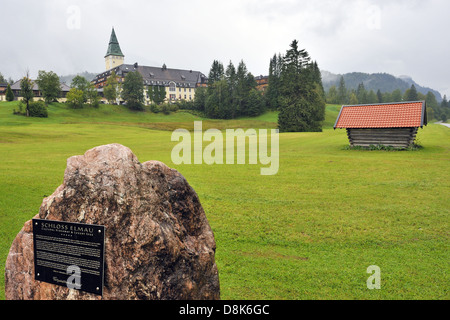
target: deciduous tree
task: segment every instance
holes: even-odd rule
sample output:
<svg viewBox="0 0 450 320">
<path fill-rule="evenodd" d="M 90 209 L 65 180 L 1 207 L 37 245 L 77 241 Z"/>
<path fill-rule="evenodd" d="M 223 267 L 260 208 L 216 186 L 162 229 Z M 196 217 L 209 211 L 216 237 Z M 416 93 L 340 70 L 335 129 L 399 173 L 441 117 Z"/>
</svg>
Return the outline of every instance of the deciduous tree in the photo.
<svg viewBox="0 0 450 320">
<path fill-rule="evenodd" d="M 36 82 L 39 88 L 39 90 L 44 98 L 46 105 L 54 101 L 61 96 L 61 86 L 59 78 L 57 74 L 52 71 L 47 72 L 42 70 L 38 71 L 38 76 Z"/>
<path fill-rule="evenodd" d="M 128 108 L 131 110 L 135 110 L 140 111 L 144 110 L 143 106 L 144 102 L 144 85 L 142 75 L 137 71 L 133 72 L 129 72 L 126 76 L 123 85 L 122 96 L 126 103 Z"/>
<path fill-rule="evenodd" d="M 27 70 L 26 76 L 21 79 L 20 85 L 21 89 L 20 94 L 26 106 L 26 116 L 29 117 L 30 115 L 30 111 L 29 107 L 30 103 L 33 99 L 34 96 L 33 91 L 33 83 L 29 77 L 29 73 Z"/>
</svg>

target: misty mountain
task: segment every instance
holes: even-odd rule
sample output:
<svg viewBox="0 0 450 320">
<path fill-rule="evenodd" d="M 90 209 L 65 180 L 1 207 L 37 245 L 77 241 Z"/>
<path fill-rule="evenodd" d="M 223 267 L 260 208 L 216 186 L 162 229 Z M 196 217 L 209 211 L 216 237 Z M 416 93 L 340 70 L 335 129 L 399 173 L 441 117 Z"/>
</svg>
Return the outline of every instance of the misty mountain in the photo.
<svg viewBox="0 0 450 320">
<path fill-rule="evenodd" d="M 345 75 L 338 74 L 334 74 L 330 72 L 321 70 L 323 86 L 327 92 L 332 85 L 339 87 L 340 79 L 342 75 L 347 89 L 352 89 L 356 90 L 359 84 L 363 83 L 367 91 L 373 90 L 375 93 L 379 89 L 382 93 L 387 92 L 391 92 L 395 90 L 400 89 L 403 93 L 413 85 L 416 87 L 417 91 L 425 95 L 430 91 L 434 94 L 438 102 L 442 102 L 442 97 L 439 92 L 430 88 L 420 86 L 410 76 L 402 76 L 398 77 L 385 73 L 377 73 L 371 74 L 356 72 L 344 74 Z"/>
<path fill-rule="evenodd" d="M 79 75 L 85 78 L 89 81 L 93 80 L 98 73 L 92 73 L 85 71 L 85 72 L 63 76 L 60 76 L 60 81 L 61 83 L 65 83 L 68 85 L 70 85 L 72 81 L 72 79 L 78 75 Z"/>
</svg>

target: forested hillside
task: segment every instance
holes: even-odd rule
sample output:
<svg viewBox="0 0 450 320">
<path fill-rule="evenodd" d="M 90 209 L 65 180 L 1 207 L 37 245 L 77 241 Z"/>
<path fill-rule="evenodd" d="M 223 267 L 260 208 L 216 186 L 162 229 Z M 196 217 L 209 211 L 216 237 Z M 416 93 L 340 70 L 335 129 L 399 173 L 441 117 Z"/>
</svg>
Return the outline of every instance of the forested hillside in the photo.
<svg viewBox="0 0 450 320">
<path fill-rule="evenodd" d="M 414 85 L 419 93 L 426 95 L 429 91 L 435 95 L 437 102 L 442 102 L 442 95 L 437 91 L 426 87 L 422 87 L 409 77 L 407 76 L 396 77 L 386 73 L 378 73 L 370 74 L 358 72 L 349 73 L 341 75 L 342 74 L 334 74 L 330 72 L 322 70 L 321 72 L 322 76 L 322 80 L 325 91 L 328 91 L 333 85 L 339 87 L 341 76 L 343 76 L 347 89 L 352 90 L 352 89 L 357 90 L 358 86 L 363 83 L 366 90 L 373 90 L 374 92 L 381 91 L 381 93 L 392 92 L 398 89 L 403 93 Z"/>
</svg>

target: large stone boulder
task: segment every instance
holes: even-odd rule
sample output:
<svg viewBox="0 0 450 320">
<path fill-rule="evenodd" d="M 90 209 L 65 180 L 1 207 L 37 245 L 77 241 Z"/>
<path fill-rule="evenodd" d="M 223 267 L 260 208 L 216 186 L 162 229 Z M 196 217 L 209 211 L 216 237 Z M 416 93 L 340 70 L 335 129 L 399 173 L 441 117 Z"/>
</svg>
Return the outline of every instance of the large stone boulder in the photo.
<svg viewBox="0 0 450 320">
<path fill-rule="evenodd" d="M 215 262 L 215 243 L 214 236 L 196 193 L 180 173 L 157 161 L 150 161 L 141 164 L 129 148 L 116 144 L 92 148 L 82 156 L 68 158 L 63 184 L 50 196 L 44 199 L 38 215 L 34 218 L 102 225 L 106 227 L 105 242 L 105 283 L 102 297 L 84 292 L 34 280 L 33 238 L 31 221 L 26 222 L 12 244 L 5 266 L 5 290 L 7 299 L 174 299 L 220 299 L 218 271 Z"/>
</svg>

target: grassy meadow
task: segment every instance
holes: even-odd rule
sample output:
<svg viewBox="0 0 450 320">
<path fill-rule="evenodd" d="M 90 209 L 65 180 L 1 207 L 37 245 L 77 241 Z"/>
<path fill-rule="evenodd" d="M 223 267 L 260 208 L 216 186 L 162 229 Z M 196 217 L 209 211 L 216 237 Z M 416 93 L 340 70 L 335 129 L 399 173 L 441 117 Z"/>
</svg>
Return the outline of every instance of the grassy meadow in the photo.
<svg viewBox="0 0 450 320">
<path fill-rule="evenodd" d="M 124 107 L 103 105 L 98 109 L 71 110 L 62 104 L 49 105 L 49 118 L 41 119 L 12 115 L 16 102 L 2 102 L 0 106 L 0 299 L 4 299 L 4 272 L 5 262 L 11 243 L 22 226 L 38 212 L 43 198 L 51 194 L 62 182 L 67 158 L 103 144 L 119 143 L 131 148 L 141 162 L 159 160 L 181 172 L 199 195 L 217 242 L 216 261 L 218 266 L 222 299 L 449 299 L 449 209 L 450 129 L 432 123 L 419 132 L 418 141 L 424 148 L 416 151 L 366 151 L 345 149 L 348 142 L 345 130 L 332 130 L 340 106 L 328 106 L 323 133 L 280 133 L 280 166 L 277 176 L 260 176 L 260 165 L 174 165 L 171 160 L 171 150 L 178 143 L 170 141 L 172 130 L 179 128 L 193 128 L 193 121 L 203 120 L 203 128 L 276 128 L 277 114 L 271 111 L 259 117 L 225 121 L 205 119 L 182 110 L 168 115 L 127 111 Z M 369 275 L 366 271 L 371 264 L 381 267 L 381 290 L 368 290 L 365 283 Z"/>
</svg>

